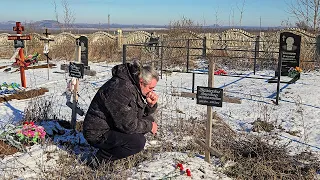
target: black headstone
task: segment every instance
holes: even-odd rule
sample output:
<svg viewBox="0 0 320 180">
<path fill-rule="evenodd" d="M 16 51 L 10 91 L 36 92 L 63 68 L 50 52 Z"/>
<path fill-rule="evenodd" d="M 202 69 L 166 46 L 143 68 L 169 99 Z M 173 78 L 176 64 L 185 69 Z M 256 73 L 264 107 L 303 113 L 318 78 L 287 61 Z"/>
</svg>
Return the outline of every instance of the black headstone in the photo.
<svg viewBox="0 0 320 180">
<path fill-rule="evenodd" d="M 76 39 L 76 44 L 79 46 L 81 46 L 81 62 L 85 65 L 83 66 L 88 66 L 88 38 L 84 36 L 80 36 L 80 37 Z"/>
<path fill-rule="evenodd" d="M 278 59 L 282 62 L 281 67 L 281 74 L 282 76 L 286 76 L 288 75 L 288 71 L 291 67 L 296 68 L 294 67 L 299 67 L 300 63 L 300 56 L 301 40 L 301 36 L 288 32 L 284 32 L 280 34 L 280 38 L 279 57 L 281 59 Z"/>
<path fill-rule="evenodd" d="M 320 55 L 320 36 L 319 34 L 316 38 L 316 49 L 317 55 Z"/>
</svg>

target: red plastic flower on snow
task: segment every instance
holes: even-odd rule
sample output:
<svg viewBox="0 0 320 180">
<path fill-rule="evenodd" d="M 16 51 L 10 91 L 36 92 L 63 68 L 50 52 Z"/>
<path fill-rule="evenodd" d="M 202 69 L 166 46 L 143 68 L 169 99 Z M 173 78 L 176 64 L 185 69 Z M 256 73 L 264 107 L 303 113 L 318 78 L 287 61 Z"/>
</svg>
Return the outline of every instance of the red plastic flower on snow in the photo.
<svg viewBox="0 0 320 180">
<path fill-rule="evenodd" d="M 177 166 L 178 167 L 180 168 L 180 171 L 184 171 L 182 170 L 184 169 L 182 164 L 180 163 L 178 163 Z"/>
<path fill-rule="evenodd" d="M 191 176 L 191 172 L 190 169 L 186 169 L 187 176 Z"/>
</svg>

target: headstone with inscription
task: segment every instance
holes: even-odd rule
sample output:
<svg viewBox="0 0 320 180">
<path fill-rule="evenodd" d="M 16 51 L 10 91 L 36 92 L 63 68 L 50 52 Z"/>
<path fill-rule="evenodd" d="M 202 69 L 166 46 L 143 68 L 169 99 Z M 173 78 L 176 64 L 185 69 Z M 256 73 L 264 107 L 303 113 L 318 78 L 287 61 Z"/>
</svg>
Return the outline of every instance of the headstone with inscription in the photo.
<svg viewBox="0 0 320 180">
<path fill-rule="evenodd" d="M 288 32 L 284 32 L 280 34 L 280 38 L 279 57 L 281 62 L 281 76 L 286 76 L 288 75 L 288 71 L 291 67 L 296 68 L 294 67 L 299 67 L 300 63 L 300 54 L 301 40 L 301 36 Z M 278 74 L 277 72 L 276 75 Z"/>
<path fill-rule="evenodd" d="M 80 37 L 76 39 L 76 41 L 77 45 L 81 47 L 80 49 L 81 51 L 81 62 L 85 65 L 83 66 L 88 67 L 88 38 L 84 36 L 80 36 Z"/>
</svg>

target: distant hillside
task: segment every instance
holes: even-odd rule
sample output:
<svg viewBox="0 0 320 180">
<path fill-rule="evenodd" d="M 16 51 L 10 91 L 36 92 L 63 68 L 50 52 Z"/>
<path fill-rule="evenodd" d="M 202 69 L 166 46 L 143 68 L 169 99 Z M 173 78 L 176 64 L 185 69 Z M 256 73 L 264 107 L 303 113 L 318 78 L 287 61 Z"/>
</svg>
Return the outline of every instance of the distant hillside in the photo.
<svg viewBox="0 0 320 180">
<path fill-rule="evenodd" d="M 135 24 L 111 24 L 109 25 L 105 23 L 101 24 L 78 23 L 74 23 L 73 25 L 72 23 L 72 29 L 77 29 L 81 31 L 85 31 L 83 30 L 89 31 L 104 30 L 109 29 L 113 31 L 115 31 L 120 28 L 129 31 L 133 31 L 138 29 L 141 30 L 158 30 L 165 29 L 168 27 L 165 25 L 157 25 Z M 43 21 L 38 21 L 30 23 L 21 22 L 23 26 L 27 29 L 29 28 L 37 31 L 42 29 L 45 28 L 52 29 L 50 30 L 56 31 L 60 29 L 64 26 L 63 25 L 54 20 L 41 20 Z M 224 26 L 220 26 L 215 24 L 213 25 L 202 26 L 201 28 L 205 30 L 210 30 L 214 29 L 220 31 L 233 28 L 239 28 L 244 29 L 248 31 L 263 31 L 272 29 L 273 30 L 282 28 L 284 27 L 268 27 L 246 26 L 236 27 Z M 3 32 L 7 32 L 12 33 L 12 30 L 15 25 L 16 21 L 8 21 L 6 22 L 0 22 L 0 31 Z"/>
<path fill-rule="evenodd" d="M 79 23 L 74 23 L 73 25 L 72 23 L 72 28 L 94 28 L 98 29 L 117 28 L 166 28 L 166 26 L 162 25 L 154 25 L 136 24 L 132 24 L 128 25 L 124 24 L 110 24 L 110 26 L 107 24 L 99 24 Z M 63 27 L 61 26 L 63 25 L 54 20 L 41 20 L 43 21 L 38 21 L 30 23 L 27 23 L 21 22 L 25 27 L 30 26 L 31 26 L 34 28 L 49 28 L 55 29 Z M 0 22 L 0 30 L 12 30 L 13 26 L 15 26 L 15 21 L 8 21 L 6 22 Z"/>
</svg>

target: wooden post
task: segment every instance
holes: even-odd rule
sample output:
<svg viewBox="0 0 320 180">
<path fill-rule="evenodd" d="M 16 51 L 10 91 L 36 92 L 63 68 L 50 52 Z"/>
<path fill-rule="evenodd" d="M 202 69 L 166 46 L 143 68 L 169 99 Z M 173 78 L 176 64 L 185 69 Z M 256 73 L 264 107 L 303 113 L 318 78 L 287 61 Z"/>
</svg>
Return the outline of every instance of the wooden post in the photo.
<svg viewBox="0 0 320 180">
<path fill-rule="evenodd" d="M 46 55 L 46 58 L 47 58 L 47 68 L 48 70 L 47 70 L 47 74 L 48 74 L 48 80 L 49 80 L 49 73 L 51 72 L 49 71 L 50 65 L 49 65 L 49 57 L 48 57 L 48 54 Z M 44 46 L 47 46 L 47 49 L 49 49 L 49 47 L 48 47 L 49 45 L 48 45 L 49 43 L 47 45 Z M 46 48 L 46 47 L 45 48 Z"/>
<path fill-rule="evenodd" d="M 24 40 L 31 40 L 31 36 L 30 35 L 22 36 L 22 31 L 24 31 L 24 26 L 21 26 L 21 22 L 16 22 L 16 26 L 14 28 L 13 26 L 13 31 L 16 31 L 17 33 L 17 35 L 13 36 L 8 36 L 8 40 L 13 40 L 21 45 L 20 49 L 19 50 L 19 63 L 20 69 L 21 83 L 22 87 L 26 88 L 26 80 L 25 73 L 24 54 L 23 50 L 24 46 Z M 18 48 L 17 46 L 16 48 Z"/>
<path fill-rule="evenodd" d="M 155 67 L 154 63 L 155 59 L 155 48 L 156 50 L 155 45 L 152 45 L 151 48 L 151 54 L 152 52 L 151 57 L 152 55 L 151 60 L 151 65 L 153 69 Z"/>
<path fill-rule="evenodd" d="M 192 72 L 192 93 L 194 93 L 195 87 L 195 74 L 196 73 Z M 194 98 L 191 99 L 194 100 Z"/>
<path fill-rule="evenodd" d="M 187 39 L 187 45 L 186 43 L 187 52 L 187 56 L 186 54 L 187 58 L 186 56 L 187 60 L 186 71 L 188 74 L 189 70 L 189 66 L 190 52 L 190 39 Z"/>
<path fill-rule="evenodd" d="M 122 30 L 120 29 L 118 29 L 117 33 L 118 31 L 118 47 L 121 48 L 123 44 L 122 43 Z"/>
<path fill-rule="evenodd" d="M 26 88 L 26 83 L 25 70 L 25 66 L 22 64 L 20 64 L 20 71 L 21 81 L 22 87 Z M 25 59 L 24 58 L 23 48 L 22 47 L 19 51 L 19 56 L 21 63 L 23 63 Z"/>
<path fill-rule="evenodd" d="M 256 65 L 257 59 L 259 56 L 259 49 L 260 37 L 259 34 L 256 38 L 255 45 L 254 60 L 254 76 L 256 73 Z"/>
<path fill-rule="evenodd" d="M 72 113 L 71 126 L 75 131 L 76 126 L 76 122 L 77 114 L 76 109 L 77 111 L 78 94 L 79 78 L 76 78 L 73 91 L 73 96 Z M 81 63 L 81 46 L 79 38 L 76 43 L 77 44 L 76 49 L 76 61 L 79 63 Z M 75 78 L 74 76 L 73 78 Z M 72 82 L 73 84 L 73 81 Z"/>
<path fill-rule="evenodd" d="M 279 54 L 278 65 L 278 73 L 277 82 L 277 86 L 276 101 L 276 105 L 279 105 L 279 101 L 280 87 L 281 70 L 282 62 L 282 57 L 281 59 L 282 55 L 282 53 L 280 50 Z"/>
<path fill-rule="evenodd" d="M 71 125 L 72 129 L 75 129 L 76 125 L 77 111 L 76 113 L 78 99 L 77 90 L 78 92 L 78 87 L 79 81 L 78 83 L 78 79 L 77 77 L 74 85 L 73 93 L 72 91 L 73 96 L 72 111 Z M 72 82 L 73 84 L 73 81 Z"/>
<path fill-rule="evenodd" d="M 207 116 L 206 133 L 206 145 L 207 147 L 211 147 L 212 128 L 212 106 L 207 106 Z M 214 87 L 214 71 L 215 65 L 213 61 L 211 60 L 209 60 L 209 65 L 208 82 L 208 87 Z M 205 151 L 205 161 L 210 162 L 210 152 L 207 148 Z"/>
<path fill-rule="evenodd" d="M 123 59 L 122 60 L 124 65 L 126 62 L 126 57 L 127 45 L 125 44 L 124 43 L 122 53 L 122 57 Z"/>
<path fill-rule="evenodd" d="M 162 42 L 159 43 L 160 47 L 160 75 L 162 80 L 163 72 L 163 57 L 164 51 L 163 47 L 164 43 Z"/>
</svg>

